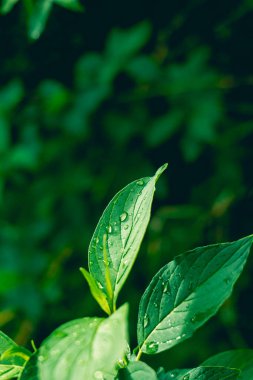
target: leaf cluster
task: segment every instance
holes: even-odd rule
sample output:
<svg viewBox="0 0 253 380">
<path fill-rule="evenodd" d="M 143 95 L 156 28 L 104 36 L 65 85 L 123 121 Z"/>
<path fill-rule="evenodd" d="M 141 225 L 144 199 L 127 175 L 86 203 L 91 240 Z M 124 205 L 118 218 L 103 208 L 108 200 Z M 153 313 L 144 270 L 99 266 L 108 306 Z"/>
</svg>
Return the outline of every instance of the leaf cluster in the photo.
<svg viewBox="0 0 253 380">
<path fill-rule="evenodd" d="M 253 350 L 238 350 L 225 352 L 208 359 L 198 367 L 191 369 L 174 370 L 167 372 L 163 369 L 153 369 L 139 359 L 144 354 L 153 355 L 170 348 L 187 339 L 215 313 L 230 295 L 234 285 L 242 271 L 250 252 L 253 240 L 253 234 L 234 242 L 217 244 L 201 247 L 179 255 L 158 271 L 151 281 L 140 300 L 138 317 L 137 334 L 138 346 L 133 350 L 129 347 L 128 334 L 128 305 L 126 304 L 117 309 L 117 297 L 135 261 L 150 218 L 151 207 L 157 181 L 168 165 L 164 164 L 152 177 L 145 177 L 131 183 L 115 195 L 103 213 L 94 232 L 89 248 L 89 270 L 81 269 L 89 285 L 92 294 L 100 306 L 109 316 L 105 318 L 86 317 L 68 322 L 58 328 L 32 353 L 18 346 L 2 332 L 0 336 L 0 379 L 39 380 L 113 380 L 134 379 L 167 380 L 171 379 L 186 380 L 195 380 L 249 379 L 253 370 Z"/>
</svg>

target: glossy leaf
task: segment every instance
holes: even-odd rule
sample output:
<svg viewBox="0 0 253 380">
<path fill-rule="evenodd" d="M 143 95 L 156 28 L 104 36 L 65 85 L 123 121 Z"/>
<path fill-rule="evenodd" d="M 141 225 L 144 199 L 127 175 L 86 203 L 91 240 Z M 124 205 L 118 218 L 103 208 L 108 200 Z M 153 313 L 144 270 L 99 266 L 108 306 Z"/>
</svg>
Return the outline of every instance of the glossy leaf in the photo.
<svg viewBox="0 0 253 380">
<path fill-rule="evenodd" d="M 162 268 L 154 277 L 143 295 L 140 303 L 138 321 L 138 341 L 140 349 L 139 355 L 143 352 L 150 354 L 154 354 L 167 349 L 177 344 L 191 336 L 195 330 L 205 323 L 210 317 L 214 315 L 222 304 L 231 294 L 233 287 L 243 268 L 249 254 L 253 239 L 252 235 L 238 241 L 201 247 L 179 256 Z"/>
<path fill-rule="evenodd" d="M 239 370 L 235 369 L 228 368 L 222 367 L 206 367 L 199 367 L 189 370 L 179 369 L 181 370 L 173 370 L 161 375 L 164 377 L 158 377 L 159 380 L 236 380 L 239 374 Z"/>
<path fill-rule="evenodd" d="M 153 177 L 146 177 L 131 183 L 118 193 L 114 197 L 105 210 L 96 228 L 89 247 L 89 267 L 90 275 L 94 278 L 95 282 L 91 287 L 91 282 L 84 270 L 83 273 L 88 281 L 95 298 L 106 312 L 110 313 L 115 310 L 116 300 L 120 290 L 124 283 L 132 267 L 135 260 L 149 221 L 151 208 L 156 182 L 161 174 L 166 169 L 167 164 L 159 169 Z M 107 301 L 107 306 L 104 305 L 104 296 Z M 98 296 L 101 292 L 101 297 Z"/>
<path fill-rule="evenodd" d="M 124 305 L 107 319 L 99 318 L 85 318 L 69 322 L 56 329 L 42 344 L 40 348 L 27 364 L 20 379 L 22 380 L 64 380 L 103 379 L 114 379 L 116 372 L 116 365 L 118 361 L 124 354 L 126 350 L 127 340 L 127 305 Z"/>
<path fill-rule="evenodd" d="M 130 362 L 127 367 L 119 371 L 118 380 L 144 380 L 142 379 L 149 380 L 156 380 L 158 379 L 156 374 L 154 370 L 145 363 L 143 362 L 137 361 L 133 361 L 135 362 Z"/>
<path fill-rule="evenodd" d="M 202 365 L 207 366 L 223 366 L 240 369 L 240 373 L 238 379 L 245 380 L 253 379 L 253 350 L 247 349 L 238 349 L 224 352 L 213 356 L 205 361 Z"/>
</svg>

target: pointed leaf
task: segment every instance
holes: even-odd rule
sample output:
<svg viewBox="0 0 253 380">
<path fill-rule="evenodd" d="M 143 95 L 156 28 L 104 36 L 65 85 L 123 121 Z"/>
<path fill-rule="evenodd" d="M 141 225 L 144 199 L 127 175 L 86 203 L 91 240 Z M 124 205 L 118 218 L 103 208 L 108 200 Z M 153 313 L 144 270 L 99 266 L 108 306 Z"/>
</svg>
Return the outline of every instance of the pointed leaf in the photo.
<svg viewBox="0 0 253 380">
<path fill-rule="evenodd" d="M 233 287 L 243 268 L 249 254 L 253 239 L 253 235 L 231 243 L 217 244 L 199 248 L 179 256 L 162 268 L 154 277 L 142 297 L 139 308 L 138 327 L 138 341 L 141 352 L 152 354 L 168 349 L 191 336 L 195 330 L 205 323 L 210 317 L 214 315 L 222 304 L 231 294 Z"/>
<path fill-rule="evenodd" d="M 166 169 L 167 164 L 159 169 L 153 177 L 146 177 L 131 183 L 118 193 L 114 197 L 105 210 L 96 228 L 89 247 L 89 266 L 90 274 L 95 280 L 97 284 L 97 288 L 106 296 L 109 311 L 114 312 L 117 297 L 121 288 L 125 281 L 132 267 L 135 260 L 149 221 L 151 208 L 156 182 L 161 174 Z M 98 291 L 93 288 L 93 296 L 96 293 L 95 297 L 98 301 Z M 88 281 L 90 286 L 92 281 Z"/>
<path fill-rule="evenodd" d="M 56 329 L 42 344 L 40 348 L 27 364 L 21 376 L 20 380 L 69 380 L 102 379 L 105 377 L 109 380 L 114 379 L 116 372 L 116 365 L 118 361 L 124 354 L 126 350 L 127 340 L 127 305 L 124 305 L 107 319 L 99 318 L 85 318 L 69 322 Z"/>
<path fill-rule="evenodd" d="M 135 362 L 130 362 L 127 367 L 119 371 L 118 378 L 116 379 L 121 380 L 158 380 L 157 376 L 154 370 L 145 363 L 143 362 L 137 361 L 133 361 Z"/>
<path fill-rule="evenodd" d="M 253 350 L 247 349 L 240 349 L 234 350 L 224 352 L 213 356 L 205 361 L 202 365 L 207 366 L 223 366 L 232 368 L 236 368 L 240 369 L 240 373 L 238 379 L 242 380 L 246 380 L 253 379 Z"/>
</svg>

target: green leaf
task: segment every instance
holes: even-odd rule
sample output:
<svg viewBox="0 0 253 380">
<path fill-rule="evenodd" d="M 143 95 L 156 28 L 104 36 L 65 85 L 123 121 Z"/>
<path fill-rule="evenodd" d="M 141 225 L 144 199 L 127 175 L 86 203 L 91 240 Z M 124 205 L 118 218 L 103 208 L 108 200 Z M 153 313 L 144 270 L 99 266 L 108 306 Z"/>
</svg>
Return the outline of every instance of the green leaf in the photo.
<svg viewBox="0 0 253 380">
<path fill-rule="evenodd" d="M 65 380 L 104 379 L 104 377 L 109 380 L 114 378 L 116 374 L 116 366 L 118 361 L 125 353 L 127 345 L 127 318 L 128 306 L 124 305 L 108 318 L 85 318 L 72 321 L 65 324 L 57 329 L 44 341 L 39 349 L 27 364 L 21 376 L 20 380 Z"/>
<path fill-rule="evenodd" d="M 224 352 L 213 356 L 205 361 L 202 365 L 207 366 L 223 366 L 240 369 L 240 373 L 238 379 L 245 380 L 253 379 L 253 350 L 247 349 L 239 349 L 237 350 L 233 350 Z"/>
<path fill-rule="evenodd" d="M 142 297 L 139 308 L 138 325 L 138 341 L 140 349 L 139 356 L 143 352 L 150 354 L 154 354 L 167 349 L 177 344 L 191 336 L 195 330 L 205 323 L 210 317 L 214 315 L 222 304 L 231 294 L 233 287 L 243 268 L 249 254 L 253 239 L 253 235 L 231 243 L 217 244 L 198 248 L 182 255 L 178 256 L 172 261 L 163 267 L 154 277 Z"/>
<path fill-rule="evenodd" d="M 2 6 L 1 4 L 0 10 L 2 14 L 6 14 L 11 11 L 14 6 L 19 0 L 2 0 Z"/>
<path fill-rule="evenodd" d="M 161 174 L 166 169 L 167 164 L 159 169 L 153 177 L 146 177 L 133 182 L 128 185 L 118 193 L 114 197 L 105 210 L 94 232 L 89 248 L 89 268 L 90 274 L 96 282 L 91 284 L 91 280 L 88 278 L 87 273 L 83 272 L 90 286 L 93 295 L 105 312 L 114 312 L 116 305 L 116 300 L 120 290 L 124 283 L 132 267 L 135 260 L 148 224 L 150 217 L 151 208 L 156 182 Z M 107 306 L 105 307 L 104 300 L 106 296 Z"/>
<path fill-rule="evenodd" d="M 156 374 L 154 370 L 145 363 L 140 361 L 136 361 L 134 362 L 130 362 L 126 368 L 120 370 L 118 376 L 118 380 L 156 380 L 158 379 Z"/>
<path fill-rule="evenodd" d="M 15 342 L 1 331 L 0 332 L 0 356 L 7 350 L 17 346 Z"/>
<path fill-rule="evenodd" d="M 159 380 L 236 380 L 239 374 L 239 370 L 235 369 L 228 368 L 222 367 L 199 367 L 189 370 L 181 369 L 183 370 L 174 370 L 162 375 L 162 377 L 158 377 Z"/>
<path fill-rule="evenodd" d="M 35 5 L 32 11 L 29 22 L 29 36 L 33 39 L 38 39 L 43 31 L 45 27 L 48 18 L 53 4 L 53 0 L 38 0 Z"/>
<path fill-rule="evenodd" d="M 75 11 L 81 11 L 83 10 L 83 6 L 80 4 L 79 0 L 54 0 L 55 3 L 60 5 L 61 6 L 66 8 L 67 9 Z"/>
<path fill-rule="evenodd" d="M 110 310 L 108 306 L 106 295 L 99 289 L 95 280 L 94 279 L 90 274 L 90 273 L 83 268 L 80 268 L 81 273 L 83 274 L 89 285 L 90 289 L 91 292 L 94 298 L 99 304 L 104 311 L 108 314 L 110 314 Z"/>
<path fill-rule="evenodd" d="M 26 362 L 29 358 L 31 353 L 24 348 L 19 346 L 7 336 L 2 332 L 0 330 L 0 380 L 4 380 L 11 379 L 18 376 L 21 373 Z"/>
</svg>

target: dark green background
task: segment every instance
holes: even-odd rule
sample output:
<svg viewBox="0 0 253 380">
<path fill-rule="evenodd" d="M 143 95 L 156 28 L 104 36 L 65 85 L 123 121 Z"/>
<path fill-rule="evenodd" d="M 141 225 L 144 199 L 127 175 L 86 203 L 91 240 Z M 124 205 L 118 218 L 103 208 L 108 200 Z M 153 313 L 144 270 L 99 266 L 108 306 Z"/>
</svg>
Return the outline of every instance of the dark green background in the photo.
<svg viewBox="0 0 253 380">
<path fill-rule="evenodd" d="M 236 239 L 253 233 L 253 180 L 252 176 L 253 144 L 253 59 L 252 48 L 253 2 L 197 0 L 175 2 L 163 1 L 84 1 L 85 13 L 76 13 L 54 6 L 44 32 L 38 41 L 30 41 L 27 35 L 25 14 L 21 2 L 10 13 L 0 18 L 0 224 L 0 327 L 19 343 L 26 344 L 34 337 L 36 345 L 59 324 L 77 317 L 102 315 L 77 268 L 87 265 L 87 248 L 98 219 L 108 202 L 117 191 L 134 179 L 153 174 L 157 167 L 168 161 L 169 167 L 158 182 L 151 221 L 136 264 L 119 301 L 130 301 L 130 331 L 133 348 L 136 344 L 135 330 L 138 303 L 142 293 L 156 271 L 178 253 L 197 246 Z M 198 364 L 210 355 L 226 349 L 252 346 L 253 332 L 252 319 L 253 263 L 251 258 L 232 296 L 218 314 L 190 340 L 150 360 L 156 368 L 163 364 L 166 368 L 187 367 Z"/>
</svg>

